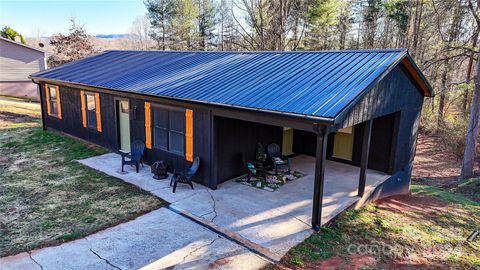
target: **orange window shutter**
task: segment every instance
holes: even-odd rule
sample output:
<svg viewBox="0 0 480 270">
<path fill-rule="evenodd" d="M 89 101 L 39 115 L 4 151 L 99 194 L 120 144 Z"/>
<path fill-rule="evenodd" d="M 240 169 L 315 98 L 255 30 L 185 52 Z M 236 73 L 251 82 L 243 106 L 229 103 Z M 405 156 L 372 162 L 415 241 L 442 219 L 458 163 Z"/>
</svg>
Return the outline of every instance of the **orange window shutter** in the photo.
<svg viewBox="0 0 480 270">
<path fill-rule="evenodd" d="M 186 146 L 186 153 L 185 151 L 186 160 L 191 161 L 193 161 L 193 110 L 190 109 L 186 109 L 186 128 L 185 132 Z"/>
<path fill-rule="evenodd" d="M 145 102 L 144 106 L 145 110 L 145 142 L 146 148 L 151 149 L 152 147 L 151 128 L 151 109 L 150 102 Z"/>
<path fill-rule="evenodd" d="M 100 95 L 99 93 L 95 93 L 95 103 L 96 117 L 97 127 L 97 131 L 102 132 L 102 127 L 101 114 L 100 99 Z"/>
<path fill-rule="evenodd" d="M 48 84 L 45 84 L 45 93 L 47 109 L 47 114 L 50 115 L 51 115 L 50 98 L 50 96 Z"/>
<path fill-rule="evenodd" d="M 56 101 L 57 103 L 58 117 L 60 119 L 62 119 L 62 117 L 61 102 L 59 86 L 56 86 L 56 99 L 57 97 Z"/>
<path fill-rule="evenodd" d="M 87 128 L 86 111 L 86 106 L 85 95 L 84 91 L 80 91 L 81 104 L 82 120 L 83 127 Z"/>
</svg>

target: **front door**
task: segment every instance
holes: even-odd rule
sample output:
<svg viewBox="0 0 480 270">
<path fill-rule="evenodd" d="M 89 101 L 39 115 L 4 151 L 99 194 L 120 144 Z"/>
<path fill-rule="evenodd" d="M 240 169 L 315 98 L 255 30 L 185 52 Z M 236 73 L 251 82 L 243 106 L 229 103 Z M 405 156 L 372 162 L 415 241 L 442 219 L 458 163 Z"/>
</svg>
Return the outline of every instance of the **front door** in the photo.
<svg viewBox="0 0 480 270">
<path fill-rule="evenodd" d="M 127 100 L 120 100 L 119 99 L 117 108 L 118 112 L 118 125 L 120 141 L 120 150 L 123 152 L 130 152 L 130 128 L 129 105 L 129 101 Z"/>
</svg>

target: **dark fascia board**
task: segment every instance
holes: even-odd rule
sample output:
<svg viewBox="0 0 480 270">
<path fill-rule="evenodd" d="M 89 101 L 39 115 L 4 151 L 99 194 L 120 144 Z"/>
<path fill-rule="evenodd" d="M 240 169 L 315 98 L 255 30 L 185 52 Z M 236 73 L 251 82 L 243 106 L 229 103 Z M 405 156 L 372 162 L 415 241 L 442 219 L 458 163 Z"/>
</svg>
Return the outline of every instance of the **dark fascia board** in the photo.
<svg viewBox="0 0 480 270">
<path fill-rule="evenodd" d="M 198 107 L 202 107 L 206 109 L 213 109 L 216 115 L 221 116 L 228 116 L 232 117 L 236 116 L 233 112 L 243 113 L 243 116 L 238 119 L 256 122 L 257 115 L 259 119 L 263 119 L 262 123 L 268 124 L 269 122 L 265 119 L 270 119 L 272 125 L 280 125 L 282 119 L 286 120 L 284 126 L 293 125 L 297 122 L 299 123 L 297 127 L 303 130 L 306 130 L 306 123 L 310 123 L 308 130 L 311 131 L 314 123 L 326 126 L 329 126 L 333 124 L 334 120 L 333 118 L 328 118 L 297 114 L 293 113 L 289 113 L 239 106 L 210 102 L 205 102 L 189 99 L 176 98 L 170 97 L 117 89 L 113 89 L 70 82 L 66 81 L 54 80 L 47 79 L 30 75 L 29 78 L 35 83 L 47 83 L 81 89 L 107 93 L 115 95 L 121 95 L 136 98 L 145 97 L 145 100 L 149 101 L 170 102 L 174 104 L 182 104 L 182 106 L 186 106 L 194 104 Z"/>
</svg>

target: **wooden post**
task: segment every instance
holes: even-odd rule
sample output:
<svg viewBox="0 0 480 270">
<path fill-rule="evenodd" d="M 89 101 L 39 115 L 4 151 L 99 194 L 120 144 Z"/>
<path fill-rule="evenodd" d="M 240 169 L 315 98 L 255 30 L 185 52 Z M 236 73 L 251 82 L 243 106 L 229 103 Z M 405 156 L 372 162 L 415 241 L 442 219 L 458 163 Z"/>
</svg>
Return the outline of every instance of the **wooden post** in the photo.
<svg viewBox="0 0 480 270">
<path fill-rule="evenodd" d="M 312 228 L 317 231 L 319 231 L 321 226 L 321 221 L 323 201 L 324 178 L 327 142 L 327 138 L 328 134 L 326 126 L 322 126 L 318 124 L 315 124 L 314 129 L 317 135 L 316 150 L 315 174 L 314 183 L 313 203 L 312 218 Z"/>
<path fill-rule="evenodd" d="M 361 197 L 364 195 L 365 188 L 366 182 L 366 173 L 368 165 L 369 151 L 371 138 L 372 124 L 372 120 L 370 120 L 366 122 L 363 134 L 362 151 L 360 169 L 359 183 L 358 190 L 358 196 Z"/>
</svg>

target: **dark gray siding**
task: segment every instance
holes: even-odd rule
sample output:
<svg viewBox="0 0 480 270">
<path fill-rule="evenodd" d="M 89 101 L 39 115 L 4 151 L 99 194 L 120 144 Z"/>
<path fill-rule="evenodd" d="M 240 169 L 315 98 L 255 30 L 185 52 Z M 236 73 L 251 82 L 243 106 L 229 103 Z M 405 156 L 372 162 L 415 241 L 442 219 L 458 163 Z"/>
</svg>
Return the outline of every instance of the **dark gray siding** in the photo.
<svg viewBox="0 0 480 270">
<path fill-rule="evenodd" d="M 217 160 L 217 175 L 219 183 L 223 182 L 232 178 L 246 173 L 245 169 L 240 158 L 240 154 L 243 155 L 246 161 L 254 161 L 257 150 L 257 143 L 260 142 L 265 148 L 271 143 L 276 143 L 282 146 L 283 127 L 274 126 L 222 117 L 215 117 L 215 140 Z"/>
<path fill-rule="evenodd" d="M 130 115 L 130 121 L 131 140 L 140 140 L 145 141 L 145 117 L 144 102 L 147 101 L 157 104 L 165 104 L 160 100 L 153 100 L 147 97 L 139 95 L 132 99 L 131 94 L 128 98 L 121 94 L 115 95 L 100 92 L 102 125 L 102 132 L 92 129 L 83 127 L 82 122 L 81 110 L 80 89 L 60 86 L 60 96 L 62 108 L 62 119 L 46 115 L 46 106 L 44 106 L 45 124 L 47 128 L 59 131 L 91 142 L 105 147 L 113 151 L 118 151 L 118 135 L 116 121 L 116 109 L 115 98 L 125 98 L 129 100 L 132 111 Z M 194 156 L 199 156 L 201 160 L 201 165 L 195 180 L 203 184 L 212 187 L 216 187 L 210 176 L 211 157 L 210 146 L 210 111 L 192 106 L 188 109 L 193 109 L 194 113 Z M 150 164 L 157 160 L 163 160 L 178 171 L 184 171 L 192 164 L 183 157 L 164 151 L 157 149 L 147 149 L 145 155 L 146 162 Z M 45 99 L 44 84 L 41 91 L 44 101 Z M 172 102 L 168 102 L 168 106 L 175 106 Z M 183 104 L 177 107 L 186 108 Z"/>
<path fill-rule="evenodd" d="M 62 111 L 62 119 L 47 115 L 45 103 L 43 107 L 44 110 L 45 122 L 46 127 L 57 130 L 91 142 L 105 147 L 111 149 L 116 149 L 117 145 L 116 139 L 115 118 L 115 109 L 112 95 L 100 93 L 101 112 L 102 122 L 102 132 L 98 132 L 96 129 L 84 128 L 82 124 L 80 90 L 62 86 L 60 88 L 60 99 Z M 42 84 L 41 89 L 42 100 L 46 101 L 45 96 L 44 84 Z"/>
<path fill-rule="evenodd" d="M 338 128 L 350 126 L 393 113 L 399 113 L 398 119 L 396 119 L 395 127 L 398 131 L 397 136 L 394 136 L 393 146 L 391 150 L 391 155 L 395 157 L 392 161 L 391 172 L 396 172 L 406 167 L 414 158 L 418 128 L 420 114 L 424 98 L 419 88 L 410 76 L 401 66 L 397 66 L 370 91 L 364 96 L 349 110 L 338 118 L 343 119 L 336 124 Z M 370 150 L 375 152 L 375 147 Z"/>
</svg>

